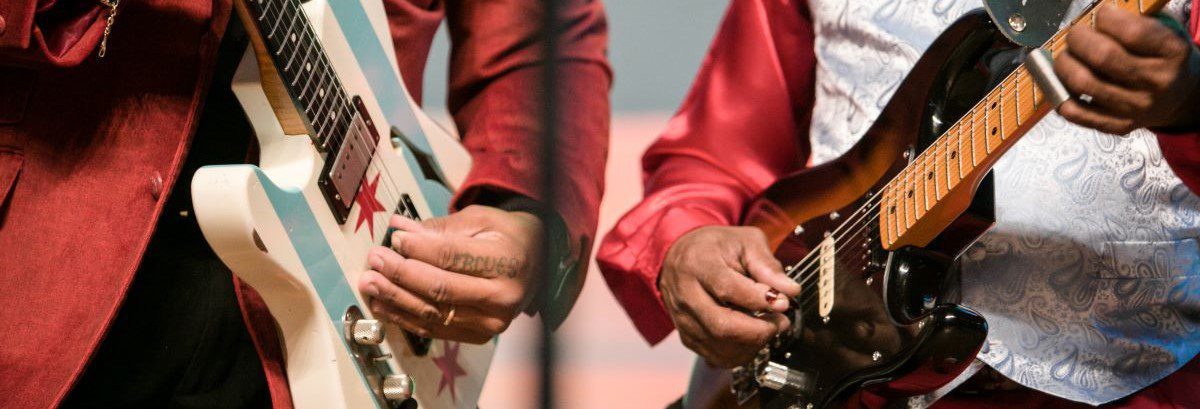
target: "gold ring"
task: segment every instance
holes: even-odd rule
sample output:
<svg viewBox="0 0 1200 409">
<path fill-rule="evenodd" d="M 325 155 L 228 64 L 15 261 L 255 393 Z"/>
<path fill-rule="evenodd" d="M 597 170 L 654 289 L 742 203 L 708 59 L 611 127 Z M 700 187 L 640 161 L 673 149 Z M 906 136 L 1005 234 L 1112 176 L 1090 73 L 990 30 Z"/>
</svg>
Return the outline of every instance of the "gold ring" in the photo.
<svg viewBox="0 0 1200 409">
<path fill-rule="evenodd" d="M 451 305 L 443 322 L 443 326 L 448 326 L 452 321 L 454 317 L 456 311 L 456 307 L 453 305 Z"/>
</svg>

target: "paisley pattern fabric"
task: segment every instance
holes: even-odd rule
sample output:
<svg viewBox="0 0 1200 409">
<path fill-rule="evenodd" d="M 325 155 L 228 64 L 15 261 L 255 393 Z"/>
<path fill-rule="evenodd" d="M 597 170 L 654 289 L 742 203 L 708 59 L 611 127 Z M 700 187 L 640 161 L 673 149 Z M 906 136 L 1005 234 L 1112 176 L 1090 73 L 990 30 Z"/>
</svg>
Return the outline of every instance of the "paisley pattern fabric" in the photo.
<svg viewBox="0 0 1200 409">
<path fill-rule="evenodd" d="M 995 166 L 997 224 L 961 258 L 964 304 L 983 313 L 990 325 L 989 342 L 979 359 L 1023 385 L 1064 398 L 1092 404 L 1106 403 L 1133 393 L 1178 369 L 1200 350 L 1200 202 L 1165 164 L 1153 133 L 1140 129 L 1124 139 L 1071 125 L 1053 113 L 1013 147 Z M 812 123 L 813 162 L 825 162 L 846 151 L 866 131 L 926 47 L 959 16 L 982 5 L 979 0 L 810 0 L 817 45 L 817 94 Z M 1171 2 L 1168 14 L 1180 19 L 1185 0 Z M 1076 14 L 1088 4 L 1077 0 L 1071 7 Z"/>
</svg>

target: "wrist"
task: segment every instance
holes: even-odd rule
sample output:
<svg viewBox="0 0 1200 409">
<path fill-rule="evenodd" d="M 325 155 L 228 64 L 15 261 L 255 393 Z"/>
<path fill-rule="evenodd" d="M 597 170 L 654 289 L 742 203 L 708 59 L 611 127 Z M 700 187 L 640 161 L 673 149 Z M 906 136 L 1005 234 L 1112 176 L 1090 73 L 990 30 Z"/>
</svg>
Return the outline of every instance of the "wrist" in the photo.
<svg viewBox="0 0 1200 409">
<path fill-rule="evenodd" d="M 540 313 L 544 324 L 553 329 L 562 323 L 579 293 L 571 283 L 581 279 L 582 264 L 575 254 L 585 254 L 586 249 L 573 249 L 568 229 L 564 220 L 554 208 L 544 203 L 519 193 L 497 188 L 481 188 L 467 203 L 492 207 L 509 212 L 520 212 L 530 214 L 542 223 L 542 238 L 536 243 L 539 248 L 536 254 L 549 254 L 543 260 L 539 260 L 538 265 L 543 265 L 536 279 L 530 281 L 528 289 L 532 294 L 531 301 L 524 310 L 531 315 Z"/>
</svg>

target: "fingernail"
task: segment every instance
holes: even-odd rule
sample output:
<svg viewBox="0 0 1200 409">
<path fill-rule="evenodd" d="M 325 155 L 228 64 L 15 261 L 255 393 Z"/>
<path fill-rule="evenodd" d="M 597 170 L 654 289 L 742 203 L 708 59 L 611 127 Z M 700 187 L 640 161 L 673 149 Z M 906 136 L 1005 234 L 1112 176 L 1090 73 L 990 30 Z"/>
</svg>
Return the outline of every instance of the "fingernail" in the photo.
<svg viewBox="0 0 1200 409">
<path fill-rule="evenodd" d="M 371 254 L 368 259 L 368 263 L 371 268 L 377 270 L 381 269 L 383 265 L 382 258 L 375 254 Z"/>
<path fill-rule="evenodd" d="M 400 247 L 404 232 L 397 230 L 392 234 L 391 239 L 391 247 L 398 250 Z"/>
<path fill-rule="evenodd" d="M 773 304 L 780 295 L 780 292 L 774 289 L 769 289 L 765 294 L 765 298 L 767 302 Z"/>
</svg>

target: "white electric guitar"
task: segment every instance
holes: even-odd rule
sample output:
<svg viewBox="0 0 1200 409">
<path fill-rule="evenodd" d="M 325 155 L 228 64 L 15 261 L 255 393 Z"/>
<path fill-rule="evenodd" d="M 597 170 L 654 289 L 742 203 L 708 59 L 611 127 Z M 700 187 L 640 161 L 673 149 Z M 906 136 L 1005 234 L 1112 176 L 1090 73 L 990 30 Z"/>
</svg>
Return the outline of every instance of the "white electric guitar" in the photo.
<svg viewBox="0 0 1200 409">
<path fill-rule="evenodd" d="M 373 320 L 354 284 L 360 271 L 365 271 L 367 250 L 385 241 L 388 218 L 395 213 L 415 219 L 446 215 L 451 194 L 469 170 L 470 158 L 452 133 L 438 126 L 417 107 L 400 79 L 381 0 L 313 0 L 302 5 L 299 0 L 235 0 L 235 7 L 252 40 L 232 85 L 254 128 L 260 147 L 260 165 L 207 166 L 197 171 L 191 185 L 196 217 L 209 244 L 228 267 L 262 295 L 281 330 L 292 397 L 297 408 L 426 408 L 475 408 L 496 344 L 474 345 L 419 338 Z"/>
</svg>

